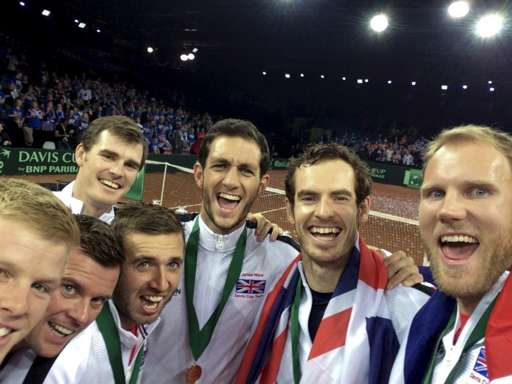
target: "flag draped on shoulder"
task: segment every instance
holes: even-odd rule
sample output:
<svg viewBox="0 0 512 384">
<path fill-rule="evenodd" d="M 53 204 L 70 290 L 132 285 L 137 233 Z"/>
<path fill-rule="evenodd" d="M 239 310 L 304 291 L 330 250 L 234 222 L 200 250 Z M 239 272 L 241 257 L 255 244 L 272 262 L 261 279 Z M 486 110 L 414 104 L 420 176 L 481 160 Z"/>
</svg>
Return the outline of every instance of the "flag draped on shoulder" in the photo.
<svg viewBox="0 0 512 384">
<path fill-rule="evenodd" d="M 368 249 L 360 238 L 358 247 L 354 247 L 346 267 L 330 299 L 306 360 L 301 368 L 302 382 L 318 381 L 324 383 L 332 382 L 357 383 L 378 383 L 387 382 L 399 345 L 390 317 L 390 310 L 386 302 L 384 291 L 387 281 L 387 272 L 381 255 Z M 284 359 L 286 347 L 290 348 L 290 311 L 296 291 L 297 284 L 302 284 L 299 267 L 301 255 L 291 263 L 266 299 L 258 324 L 250 340 L 237 376 L 237 383 L 273 383 L 280 381 L 293 382 L 293 362 Z"/>
</svg>

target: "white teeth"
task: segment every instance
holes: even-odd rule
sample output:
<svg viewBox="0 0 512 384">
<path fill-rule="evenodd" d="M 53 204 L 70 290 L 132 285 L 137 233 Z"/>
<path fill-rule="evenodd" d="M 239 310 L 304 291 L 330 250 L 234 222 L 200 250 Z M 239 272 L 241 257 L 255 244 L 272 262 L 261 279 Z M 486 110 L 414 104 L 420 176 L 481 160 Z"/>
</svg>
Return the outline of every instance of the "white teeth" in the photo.
<svg viewBox="0 0 512 384">
<path fill-rule="evenodd" d="M 327 234 L 338 234 L 340 231 L 340 229 L 336 227 L 312 227 L 311 230 L 312 233 Z"/>
<path fill-rule="evenodd" d="M 49 321 L 49 326 L 60 335 L 64 337 L 71 335 L 74 331 L 63 326 L 50 322 Z"/>
<path fill-rule="evenodd" d="M 239 201 L 241 200 L 240 196 L 230 194 L 226 193 L 221 193 L 220 192 L 219 197 L 223 197 L 221 198 L 232 201 Z"/>
<path fill-rule="evenodd" d="M 143 296 L 143 299 L 150 302 L 154 304 L 155 303 L 160 303 L 163 299 L 163 297 L 161 296 Z"/>
<path fill-rule="evenodd" d="M 12 329 L 3 327 L 0 327 L 0 337 L 3 337 L 7 335 L 12 332 Z"/>
<path fill-rule="evenodd" d="M 110 180 L 102 179 L 100 179 L 100 181 L 102 184 L 107 186 L 113 189 L 120 189 L 121 187 L 120 185 Z"/>
<path fill-rule="evenodd" d="M 467 243 L 471 244 L 478 243 L 478 240 L 472 237 L 465 235 L 445 235 L 441 237 L 441 242 L 444 243 L 448 242 L 453 243 Z"/>
</svg>

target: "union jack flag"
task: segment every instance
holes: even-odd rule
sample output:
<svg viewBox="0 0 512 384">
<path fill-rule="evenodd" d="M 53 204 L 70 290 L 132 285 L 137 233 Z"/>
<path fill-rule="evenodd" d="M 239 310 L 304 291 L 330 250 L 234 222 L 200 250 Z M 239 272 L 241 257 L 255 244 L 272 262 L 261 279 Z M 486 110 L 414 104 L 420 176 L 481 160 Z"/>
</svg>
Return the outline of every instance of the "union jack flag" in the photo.
<svg viewBox="0 0 512 384">
<path fill-rule="evenodd" d="M 266 280 L 243 279 L 239 279 L 236 284 L 235 292 L 241 294 L 264 294 L 265 290 Z"/>
<path fill-rule="evenodd" d="M 485 346 L 483 346 L 480 350 L 480 351 L 474 367 L 472 371 L 476 372 L 485 377 L 488 377 L 487 361 L 486 354 Z"/>
</svg>

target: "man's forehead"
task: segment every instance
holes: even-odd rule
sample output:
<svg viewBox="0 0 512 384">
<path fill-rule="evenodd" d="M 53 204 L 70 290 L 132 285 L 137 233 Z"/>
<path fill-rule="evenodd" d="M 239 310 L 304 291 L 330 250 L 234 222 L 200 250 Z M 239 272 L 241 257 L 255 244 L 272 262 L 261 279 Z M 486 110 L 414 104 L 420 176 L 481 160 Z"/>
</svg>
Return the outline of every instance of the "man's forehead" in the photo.
<svg viewBox="0 0 512 384">
<path fill-rule="evenodd" d="M 209 161 L 220 160 L 225 160 L 230 162 L 251 164 L 252 165 L 258 165 L 261 157 L 261 151 L 257 143 L 253 140 L 246 138 L 235 136 L 234 137 L 228 136 L 220 136 L 211 143 L 208 158 Z"/>
</svg>

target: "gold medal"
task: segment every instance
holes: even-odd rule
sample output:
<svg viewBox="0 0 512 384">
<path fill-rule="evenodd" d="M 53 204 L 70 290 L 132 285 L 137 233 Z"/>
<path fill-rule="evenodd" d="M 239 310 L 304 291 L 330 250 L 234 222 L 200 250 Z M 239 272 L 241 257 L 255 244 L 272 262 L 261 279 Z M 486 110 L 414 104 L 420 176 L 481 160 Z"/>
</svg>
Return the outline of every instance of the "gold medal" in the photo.
<svg viewBox="0 0 512 384">
<path fill-rule="evenodd" d="M 198 365 L 194 363 L 188 370 L 187 368 L 186 377 L 186 383 L 189 384 L 193 384 L 197 382 L 200 378 L 202 374 L 202 368 Z"/>
</svg>

